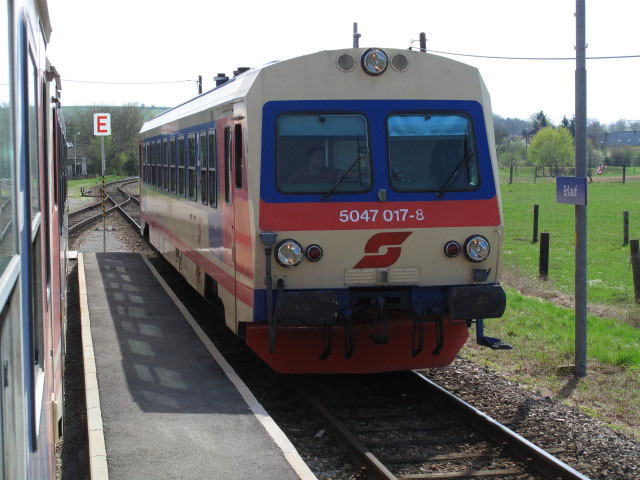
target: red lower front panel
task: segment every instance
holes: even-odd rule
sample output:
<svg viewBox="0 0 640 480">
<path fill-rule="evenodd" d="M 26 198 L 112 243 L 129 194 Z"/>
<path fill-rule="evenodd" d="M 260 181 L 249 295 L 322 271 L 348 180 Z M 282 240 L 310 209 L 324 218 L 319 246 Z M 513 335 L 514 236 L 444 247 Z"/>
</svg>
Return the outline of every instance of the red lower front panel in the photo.
<svg viewBox="0 0 640 480">
<path fill-rule="evenodd" d="M 411 352 L 412 320 L 397 320 L 389 323 L 389 341 L 385 344 L 375 344 L 372 339 L 373 330 L 371 325 L 354 325 L 352 331 L 354 342 L 354 353 L 348 360 L 344 358 L 345 343 L 343 326 L 332 327 L 333 341 L 333 348 L 329 356 L 323 360 L 319 358 L 323 350 L 322 329 L 313 327 L 280 327 L 277 332 L 274 353 L 268 353 L 268 326 L 264 324 L 248 325 L 246 331 L 246 343 L 253 350 L 272 368 L 277 372 L 290 374 L 299 373 L 309 374 L 314 373 L 370 373 L 396 371 L 444 366 L 451 363 L 468 338 L 468 329 L 464 323 L 449 324 L 445 319 L 444 328 L 444 343 L 441 352 L 436 356 L 432 353 L 436 346 L 436 326 L 431 323 L 424 323 L 424 346 L 422 352 L 414 357 Z"/>
</svg>

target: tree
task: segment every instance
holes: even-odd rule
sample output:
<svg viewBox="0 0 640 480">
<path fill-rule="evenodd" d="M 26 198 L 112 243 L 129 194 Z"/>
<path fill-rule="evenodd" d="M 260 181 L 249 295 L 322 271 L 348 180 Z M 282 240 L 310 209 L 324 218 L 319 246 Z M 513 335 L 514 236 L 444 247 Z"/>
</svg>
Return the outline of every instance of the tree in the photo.
<svg viewBox="0 0 640 480">
<path fill-rule="evenodd" d="M 498 159 L 501 166 L 520 165 L 526 164 L 527 158 L 527 149 L 525 143 L 519 138 L 515 138 L 513 139 L 509 139 L 500 144 L 498 151 Z"/>
<path fill-rule="evenodd" d="M 136 103 L 120 106 L 113 106 L 97 105 L 85 107 L 65 107 L 64 112 L 67 129 L 67 138 L 73 138 L 75 133 L 79 132 L 77 139 L 79 149 L 83 156 L 87 156 L 87 168 L 89 174 L 99 174 L 101 170 L 101 139 L 93 135 L 93 113 L 110 113 L 112 135 L 105 137 L 105 156 L 107 167 L 107 174 L 138 175 L 138 168 L 136 159 L 138 152 L 138 134 L 144 121 L 144 113 Z"/>
<path fill-rule="evenodd" d="M 617 149 L 611 153 L 612 165 L 617 166 L 631 166 L 631 160 L 633 153 L 629 147 L 625 147 L 621 149 Z"/>
<path fill-rule="evenodd" d="M 566 129 L 569 130 L 573 138 L 575 139 L 575 115 L 572 116 L 571 120 L 568 119 L 565 114 L 561 122 L 561 126 Z"/>
<path fill-rule="evenodd" d="M 555 129 L 551 127 L 547 127 L 540 130 L 532 140 L 528 152 L 529 158 L 534 165 L 543 167 L 547 165 L 550 169 L 553 167 L 563 167 L 574 158 L 574 146 L 572 137 L 569 131 L 562 127 Z"/>
<path fill-rule="evenodd" d="M 594 135 L 598 134 L 603 133 L 607 130 L 605 128 L 598 120 L 594 119 L 589 119 L 587 127 L 587 135 Z"/>
<path fill-rule="evenodd" d="M 628 129 L 627 124 L 628 123 L 626 119 L 619 119 L 609 125 L 609 130 L 612 131 L 624 131 Z"/>
<path fill-rule="evenodd" d="M 537 131 L 552 125 L 551 122 L 545 113 L 542 110 L 539 112 L 531 115 L 529 120 L 533 129 Z"/>
</svg>

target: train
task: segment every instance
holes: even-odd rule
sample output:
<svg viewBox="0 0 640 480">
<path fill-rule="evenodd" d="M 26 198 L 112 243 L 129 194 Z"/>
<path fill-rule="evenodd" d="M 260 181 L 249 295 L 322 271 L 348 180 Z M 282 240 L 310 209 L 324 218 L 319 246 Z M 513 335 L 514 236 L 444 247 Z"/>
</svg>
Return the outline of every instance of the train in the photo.
<svg viewBox="0 0 640 480">
<path fill-rule="evenodd" d="M 46 0 L 14 0 L 0 5 L 0 106 L 0 423 L 1 479 L 54 479 L 56 474 L 56 440 L 62 435 L 63 399 L 62 376 L 66 311 L 67 249 L 66 180 L 65 170 L 67 150 L 63 118 L 60 111 L 61 83 L 59 74 L 45 56 L 52 31 Z"/>
<path fill-rule="evenodd" d="M 507 299 L 499 280 L 503 225 L 490 96 L 477 68 L 423 51 L 374 48 L 349 48 L 314 53 L 253 68 L 239 68 L 231 78 L 219 73 L 214 88 L 145 122 L 140 132 L 139 147 L 142 232 L 199 294 L 223 307 L 225 325 L 274 370 L 283 373 L 373 373 L 450 365 L 467 339 L 471 325 L 476 322 L 479 343 L 496 348 L 509 347 L 500 340 L 484 336 L 483 320 L 503 316 Z"/>
</svg>

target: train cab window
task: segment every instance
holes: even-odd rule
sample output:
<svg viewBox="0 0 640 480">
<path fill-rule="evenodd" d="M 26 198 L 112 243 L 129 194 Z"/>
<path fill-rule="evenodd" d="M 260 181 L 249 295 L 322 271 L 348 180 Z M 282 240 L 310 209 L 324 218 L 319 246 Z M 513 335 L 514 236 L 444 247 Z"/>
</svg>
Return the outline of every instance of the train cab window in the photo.
<svg viewBox="0 0 640 480">
<path fill-rule="evenodd" d="M 208 203 L 207 198 L 208 189 L 207 186 L 207 176 L 208 160 L 207 151 L 206 132 L 202 132 L 199 134 L 198 149 L 198 158 L 199 156 L 198 164 L 200 168 L 200 191 L 199 189 L 201 203 L 205 205 Z"/>
<path fill-rule="evenodd" d="M 207 140 L 208 146 L 207 151 L 208 155 L 208 159 L 207 163 L 208 167 L 208 198 L 210 206 L 217 206 L 217 180 L 216 175 L 217 161 L 216 138 L 216 131 L 212 129 L 208 131 Z"/>
<path fill-rule="evenodd" d="M 168 157 L 169 153 L 168 148 L 168 143 L 166 139 L 162 143 L 162 188 L 167 191 L 168 187 L 168 182 L 169 178 L 168 173 Z"/>
<path fill-rule="evenodd" d="M 450 113 L 443 114 L 426 113 L 422 114 L 398 114 L 389 116 L 387 120 L 389 171 L 391 185 L 394 190 L 401 192 L 437 192 L 442 190 L 457 191 L 468 191 L 478 189 L 478 167 L 471 121 L 466 115 Z"/>
<path fill-rule="evenodd" d="M 242 126 L 236 123 L 234 133 L 234 144 L 235 166 L 235 184 L 236 188 L 242 188 L 242 175 L 243 145 Z"/>
<path fill-rule="evenodd" d="M 231 204 L 231 196 L 230 192 L 231 188 L 230 184 L 231 182 L 231 128 L 227 126 L 224 131 L 224 147 L 225 169 L 225 201 L 227 204 Z"/>
<path fill-rule="evenodd" d="M 277 186 L 283 193 L 325 193 L 338 183 L 336 193 L 351 193 L 368 191 L 372 185 L 372 173 L 368 135 L 367 121 L 363 115 L 353 114 L 286 114 L 279 117 L 277 123 L 277 151 L 276 166 Z"/>
<path fill-rule="evenodd" d="M 176 186 L 175 163 L 175 157 L 174 159 L 175 151 L 175 139 L 171 138 L 169 142 L 168 158 L 169 168 L 169 172 L 170 184 L 169 188 L 172 193 L 176 193 Z"/>
<path fill-rule="evenodd" d="M 189 134 L 188 139 L 188 198 L 194 201 L 198 200 L 197 199 L 197 188 L 196 181 L 197 183 L 196 168 L 196 155 L 197 151 L 196 146 L 196 139 L 195 134 Z"/>
<path fill-rule="evenodd" d="M 184 142 L 185 144 L 184 136 L 180 136 L 178 139 L 177 162 L 178 162 L 178 194 L 181 196 L 185 196 L 185 167 L 186 159 Z"/>
</svg>

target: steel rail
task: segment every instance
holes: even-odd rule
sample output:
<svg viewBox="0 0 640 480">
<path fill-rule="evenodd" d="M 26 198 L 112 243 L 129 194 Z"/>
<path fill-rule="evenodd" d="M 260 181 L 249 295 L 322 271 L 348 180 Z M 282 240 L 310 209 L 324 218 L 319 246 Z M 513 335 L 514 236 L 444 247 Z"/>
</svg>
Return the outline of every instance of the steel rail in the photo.
<svg viewBox="0 0 640 480">
<path fill-rule="evenodd" d="M 436 395 L 449 404 L 453 404 L 476 426 L 488 433 L 495 442 L 506 443 L 507 448 L 516 456 L 527 463 L 531 468 L 551 479 L 588 480 L 590 479 L 534 444 L 506 427 L 426 377 L 417 371 L 410 372 L 419 379 L 430 395 Z"/>
<path fill-rule="evenodd" d="M 128 212 L 121 207 L 134 199 L 139 205 L 139 200 L 132 195 L 125 191 L 122 187 L 129 184 L 137 181 L 137 179 L 133 179 L 133 180 L 118 186 L 118 189 L 122 194 L 128 198 L 124 202 L 120 203 L 116 202 L 111 196 L 107 194 L 111 201 L 115 203 L 120 211 L 130 223 L 139 230 L 141 229 L 141 225 L 134 219 L 130 216 Z"/>
<path fill-rule="evenodd" d="M 305 402 L 321 421 L 327 429 L 331 431 L 334 437 L 340 443 L 350 452 L 353 460 L 357 465 L 366 469 L 367 480 L 398 480 L 396 476 L 388 470 L 376 456 L 370 452 L 368 448 L 319 402 L 291 377 L 284 377 L 290 384 L 293 391 Z"/>
</svg>

